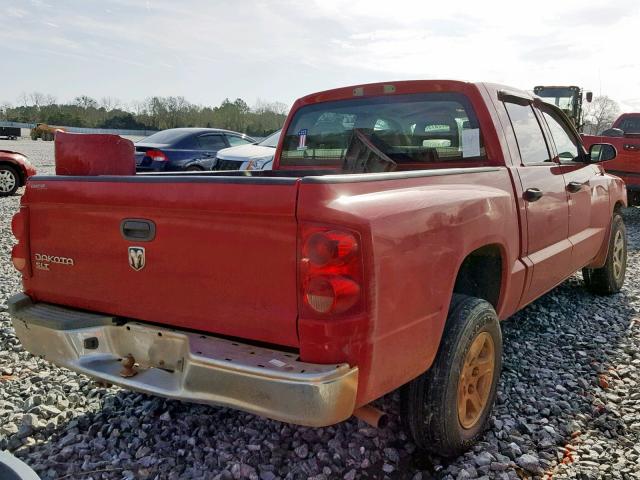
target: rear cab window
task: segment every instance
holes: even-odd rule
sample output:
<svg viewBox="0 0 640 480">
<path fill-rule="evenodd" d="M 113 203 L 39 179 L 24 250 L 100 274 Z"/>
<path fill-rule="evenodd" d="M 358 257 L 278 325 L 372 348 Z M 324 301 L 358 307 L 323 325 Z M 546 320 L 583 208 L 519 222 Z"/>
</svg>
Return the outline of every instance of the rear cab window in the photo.
<svg viewBox="0 0 640 480">
<path fill-rule="evenodd" d="M 484 165 L 487 159 L 480 126 L 469 100 L 465 95 L 457 93 L 421 93 L 361 98 L 319 103 L 301 107 L 295 114 L 285 133 L 280 158 L 280 165 L 285 168 L 319 166 L 345 170 L 347 154 L 355 142 L 364 138 L 383 156 L 396 164 L 395 170 L 425 169 Z"/>
</svg>

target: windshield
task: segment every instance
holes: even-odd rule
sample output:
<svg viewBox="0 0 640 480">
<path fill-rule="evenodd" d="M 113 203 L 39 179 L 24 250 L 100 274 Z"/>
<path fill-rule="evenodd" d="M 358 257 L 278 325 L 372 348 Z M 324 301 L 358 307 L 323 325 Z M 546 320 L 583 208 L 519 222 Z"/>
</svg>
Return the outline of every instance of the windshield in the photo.
<svg viewBox="0 0 640 480">
<path fill-rule="evenodd" d="M 278 131 L 272 134 L 260 142 L 258 145 L 267 147 L 271 147 L 276 148 L 280 137 L 281 131 L 281 130 Z"/>
<path fill-rule="evenodd" d="M 170 144 L 174 143 L 189 134 L 189 132 L 181 129 L 168 129 L 153 134 L 141 140 L 136 143 L 144 144 L 148 143 L 161 144 Z"/>
<path fill-rule="evenodd" d="M 376 149 L 378 157 L 383 157 L 397 164 L 425 164 L 441 162 L 469 161 L 486 157 L 478 123 L 469 101 L 464 95 L 449 93 L 430 93 L 366 98 L 320 103 L 303 107 L 297 111 L 286 133 L 280 160 L 282 166 L 305 166 L 328 165 L 345 167 L 346 153 L 354 151 L 355 144 L 368 144 L 367 150 Z"/>
<path fill-rule="evenodd" d="M 635 117 L 628 117 L 623 119 L 620 123 L 619 128 L 623 130 L 625 134 L 626 133 L 640 134 L 640 115 Z"/>
<path fill-rule="evenodd" d="M 539 96 L 542 97 L 545 101 L 554 105 L 563 110 L 573 111 L 574 99 L 576 91 L 569 88 L 549 87 L 544 87 L 542 88 L 537 88 L 533 91 Z"/>
</svg>

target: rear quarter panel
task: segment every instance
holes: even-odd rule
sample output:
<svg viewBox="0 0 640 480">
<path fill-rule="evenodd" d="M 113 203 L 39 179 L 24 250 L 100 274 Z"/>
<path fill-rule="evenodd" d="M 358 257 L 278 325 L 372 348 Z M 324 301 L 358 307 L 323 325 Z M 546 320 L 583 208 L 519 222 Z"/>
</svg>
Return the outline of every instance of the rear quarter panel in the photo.
<svg viewBox="0 0 640 480">
<path fill-rule="evenodd" d="M 461 174 L 428 176 L 409 178 L 398 174 L 398 180 L 373 181 L 376 174 L 365 175 L 370 181 L 342 183 L 316 183 L 309 178 L 302 181 L 299 195 L 298 220 L 346 226 L 362 233 L 368 313 L 362 318 L 331 322 L 300 318 L 299 327 L 301 358 L 306 361 L 331 362 L 345 361 L 358 365 L 360 372 L 358 404 L 364 404 L 396 388 L 425 371 L 432 364 L 440 342 L 457 273 L 464 258 L 471 252 L 484 245 L 498 245 L 503 258 L 502 291 L 497 309 L 502 319 L 513 312 L 520 298 L 524 281 L 524 267 L 517 259 L 519 248 L 519 235 L 516 206 L 508 169 L 491 167 L 472 173 L 472 169 L 458 170 Z"/>
</svg>

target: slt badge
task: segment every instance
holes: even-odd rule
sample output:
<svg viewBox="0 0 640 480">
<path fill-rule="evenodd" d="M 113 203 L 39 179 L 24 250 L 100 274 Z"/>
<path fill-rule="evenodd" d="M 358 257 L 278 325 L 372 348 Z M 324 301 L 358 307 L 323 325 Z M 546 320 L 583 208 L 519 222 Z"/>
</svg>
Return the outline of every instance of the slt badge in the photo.
<svg viewBox="0 0 640 480">
<path fill-rule="evenodd" d="M 136 271 L 139 271 L 143 269 L 145 265 L 145 248 L 141 247 L 133 246 L 128 248 L 128 252 L 129 264 L 132 269 Z"/>
</svg>

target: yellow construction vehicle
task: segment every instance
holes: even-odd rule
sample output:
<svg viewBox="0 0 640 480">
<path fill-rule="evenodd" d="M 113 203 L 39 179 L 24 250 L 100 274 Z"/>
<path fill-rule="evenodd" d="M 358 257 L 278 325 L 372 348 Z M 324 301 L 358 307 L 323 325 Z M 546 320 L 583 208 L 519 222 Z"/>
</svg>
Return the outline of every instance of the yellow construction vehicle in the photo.
<svg viewBox="0 0 640 480">
<path fill-rule="evenodd" d="M 51 126 L 44 123 L 37 123 L 35 128 L 31 129 L 30 135 L 32 140 L 36 140 L 40 138 L 44 141 L 50 141 L 54 140 L 55 132 L 60 130 L 61 131 L 66 131 L 61 127 Z"/>
</svg>

